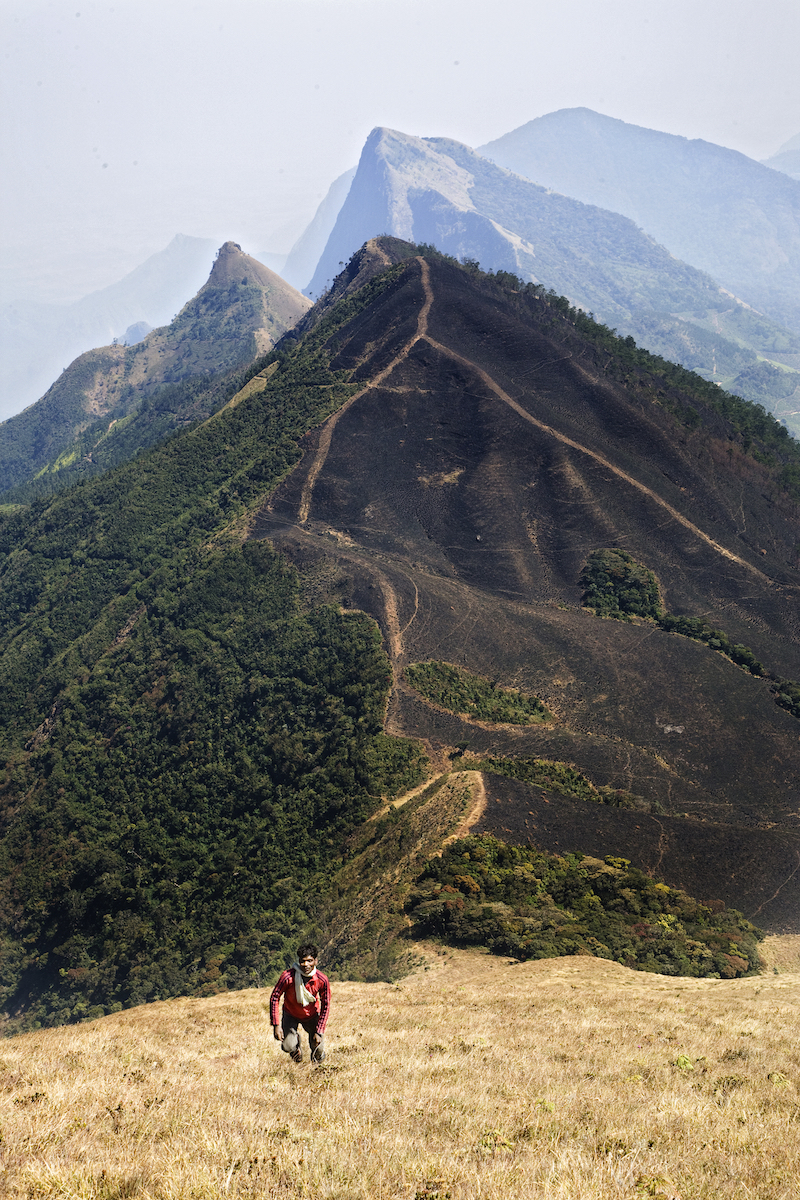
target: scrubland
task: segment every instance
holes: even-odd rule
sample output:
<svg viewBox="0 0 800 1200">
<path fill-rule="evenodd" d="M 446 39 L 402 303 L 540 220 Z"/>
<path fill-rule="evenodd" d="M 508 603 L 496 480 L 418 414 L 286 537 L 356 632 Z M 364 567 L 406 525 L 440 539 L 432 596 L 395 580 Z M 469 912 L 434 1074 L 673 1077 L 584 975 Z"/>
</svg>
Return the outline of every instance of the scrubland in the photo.
<svg viewBox="0 0 800 1200">
<path fill-rule="evenodd" d="M 213 1197 L 307 1197 L 311 1200 L 494 1200 L 508 1195 L 571 1200 L 647 1197 L 782 1200 L 797 1196 L 800 1177 L 800 1040 L 800 975 L 793 971 L 794 940 L 767 939 L 765 974 L 735 981 L 678 978 L 634 972 L 607 961 L 582 956 L 517 964 L 478 953 L 422 948 L 426 964 L 395 984 L 335 983 L 327 1062 L 318 1067 L 291 1064 L 272 1038 L 265 1007 L 269 992 L 257 989 L 146 1005 L 92 1022 L 9 1038 L 0 1047 L 1 1195 L 11 1197 L 65 1197 L 71 1200 L 202 1200 Z"/>
</svg>

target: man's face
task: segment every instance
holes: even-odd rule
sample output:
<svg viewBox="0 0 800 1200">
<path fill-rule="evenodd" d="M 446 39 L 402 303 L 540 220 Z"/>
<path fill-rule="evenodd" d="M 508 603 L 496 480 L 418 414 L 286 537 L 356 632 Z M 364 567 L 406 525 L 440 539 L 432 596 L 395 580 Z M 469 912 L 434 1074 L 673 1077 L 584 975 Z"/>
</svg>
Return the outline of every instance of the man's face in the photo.
<svg viewBox="0 0 800 1200">
<path fill-rule="evenodd" d="M 317 963 L 317 959 L 308 955 L 307 955 L 299 959 L 299 963 L 302 975 L 307 977 L 312 974 L 316 967 Z"/>
</svg>

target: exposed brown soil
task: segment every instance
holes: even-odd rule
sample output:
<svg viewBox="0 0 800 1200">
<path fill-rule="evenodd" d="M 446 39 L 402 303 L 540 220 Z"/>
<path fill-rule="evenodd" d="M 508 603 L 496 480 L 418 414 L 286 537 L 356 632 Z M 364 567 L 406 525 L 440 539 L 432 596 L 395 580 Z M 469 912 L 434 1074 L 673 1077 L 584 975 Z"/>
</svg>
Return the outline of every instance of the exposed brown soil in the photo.
<svg viewBox="0 0 800 1200">
<path fill-rule="evenodd" d="M 366 610 L 380 623 L 396 674 L 386 727 L 425 740 L 440 763 L 459 741 L 477 754 L 533 755 L 572 762 L 595 781 L 631 790 L 663 806 L 665 816 L 655 817 L 550 797 L 509 780 L 493 781 L 485 818 L 493 831 L 556 848 L 621 855 L 702 897 L 725 899 L 773 930 L 800 931 L 800 724 L 775 704 L 767 681 L 753 677 L 704 645 L 642 624 L 598 620 L 580 607 L 579 574 L 589 552 L 618 545 L 657 574 L 669 611 L 700 616 L 750 647 L 771 670 L 800 679 L 797 548 L 800 532 L 797 508 L 775 491 L 760 465 L 725 442 L 723 426 L 688 432 L 658 402 L 656 393 L 611 380 L 594 349 L 553 321 L 534 320 L 515 298 L 475 287 L 464 273 L 448 264 L 415 259 L 373 305 L 348 324 L 329 343 L 333 368 L 349 368 L 362 388 L 327 424 L 306 436 L 302 460 L 254 522 L 253 537 L 268 537 L 306 571 L 325 561 L 335 565 L 346 606 Z M 403 665 L 428 658 L 442 659 L 539 696 L 557 720 L 550 726 L 488 728 L 436 710 L 401 682 Z"/>
</svg>

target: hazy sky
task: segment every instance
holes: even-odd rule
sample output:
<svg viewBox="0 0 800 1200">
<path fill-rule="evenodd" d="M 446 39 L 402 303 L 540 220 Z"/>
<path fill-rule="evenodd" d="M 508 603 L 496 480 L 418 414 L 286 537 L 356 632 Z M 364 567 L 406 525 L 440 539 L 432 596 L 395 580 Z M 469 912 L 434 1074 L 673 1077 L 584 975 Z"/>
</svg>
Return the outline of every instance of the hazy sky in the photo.
<svg viewBox="0 0 800 1200">
<path fill-rule="evenodd" d="M 546 112 L 580 105 L 643 126 L 720 143 L 760 159 L 800 131 L 800 2 L 793 0 L 176 0 L 0 0 L 2 207 L 0 277 L 6 291 L 67 300 L 114 281 L 178 233 L 240 241 L 250 251 L 287 251 L 334 177 L 356 162 L 365 136 L 378 123 L 423 136 L 450 136 L 476 146 Z"/>
</svg>

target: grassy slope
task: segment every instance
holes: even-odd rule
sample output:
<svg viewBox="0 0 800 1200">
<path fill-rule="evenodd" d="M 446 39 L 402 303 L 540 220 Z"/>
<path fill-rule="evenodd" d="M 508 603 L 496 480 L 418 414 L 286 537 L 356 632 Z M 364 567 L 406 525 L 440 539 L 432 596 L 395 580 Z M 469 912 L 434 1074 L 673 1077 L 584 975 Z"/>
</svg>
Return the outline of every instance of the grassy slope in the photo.
<svg viewBox="0 0 800 1200">
<path fill-rule="evenodd" d="M 800 1067 L 796 1036 L 800 1007 L 800 975 L 780 974 L 734 982 L 665 979 L 586 957 L 514 965 L 466 952 L 440 953 L 418 946 L 427 962 L 399 985 L 334 982 L 328 1061 L 323 1067 L 293 1066 L 273 1041 L 265 1013 L 268 990 L 155 1004 L 80 1026 L 25 1035 L 4 1044 L 0 1108 L 4 1156 L 3 1191 L 10 1196 L 159 1200 L 313 1196 L 315 1200 L 373 1200 L 404 1196 L 423 1200 L 504 1200 L 509 1194 L 563 1200 L 626 1200 L 649 1196 L 687 1200 L 792 1200 L 800 1167 L 797 1108 Z"/>
</svg>

